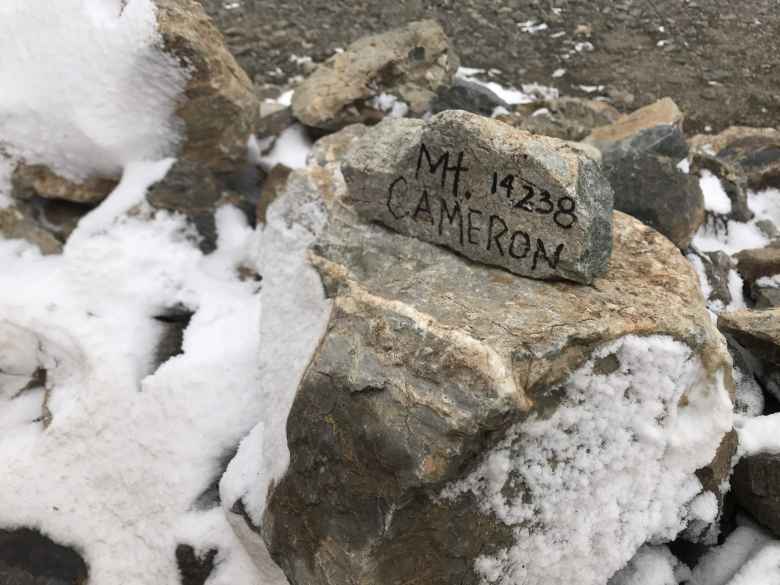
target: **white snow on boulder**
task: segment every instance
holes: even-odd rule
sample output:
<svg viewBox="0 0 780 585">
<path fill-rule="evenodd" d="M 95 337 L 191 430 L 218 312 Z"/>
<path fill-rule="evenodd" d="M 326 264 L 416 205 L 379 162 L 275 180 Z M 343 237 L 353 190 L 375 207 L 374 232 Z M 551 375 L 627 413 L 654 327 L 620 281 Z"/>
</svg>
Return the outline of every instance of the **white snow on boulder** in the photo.
<svg viewBox="0 0 780 585">
<path fill-rule="evenodd" d="M 711 461 L 723 435 L 732 425 L 731 403 L 719 372 L 716 383 L 707 382 L 700 360 L 682 343 L 663 336 L 638 337 L 627 336 L 603 348 L 562 387 L 565 399 L 549 418 L 533 417 L 517 425 L 469 478 L 448 487 L 442 497 L 454 497 L 467 491 L 476 495 L 483 509 L 514 529 L 515 545 L 477 562 L 477 569 L 490 584 L 530 583 L 600 585 L 622 568 L 645 542 L 671 540 L 684 527 L 689 515 L 687 507 L 702 488 L 693 472 Z M 594 361 L 615 353 L 621 366 L 611 374 L 603 375 L 594 372 Z"/>
<path fill-rule="evenodd" d="M 186 84 L 186 74 L 172 59 L 161 51 L 154 4 L 149 0 L 58 0 L 51 2 L 36 0 L 2 0 L 0 7 L 0 150 L 29 162 L 44 164 L 66 178 L 78 180 L 93 174 L 118 176 L 127 162 L 159 159 L 171 155 L 179 139 L 177 122 L 174 115 L 176 100 Z"/>
</svg>

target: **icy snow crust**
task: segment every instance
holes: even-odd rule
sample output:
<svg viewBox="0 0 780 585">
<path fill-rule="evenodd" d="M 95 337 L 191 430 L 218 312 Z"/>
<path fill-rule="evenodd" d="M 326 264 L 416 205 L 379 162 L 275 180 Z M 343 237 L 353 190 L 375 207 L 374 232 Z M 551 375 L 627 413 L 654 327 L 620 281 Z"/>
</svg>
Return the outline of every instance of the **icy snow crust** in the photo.
<svg viewBox="0 0 780 585">
<path fill-rule="evenodd" d="M 257 391 L 259 374 L 259 303 L 255 282 L 242 282 L 237 275 L 238 265 L 254 266 L 255 235 L 235 208 L 223 208 L 217 214 L 218 250 L 205 258 L 193 243 L 183 218 L 160 212 L 152 218 L 130 217 L 122 213 L 130 202 L 139 200 L 147 185 L 164 174 L 171 161 L 130 165 L 117 191 L 80 223 L 60 256 L 42 256 L 30 243 L 0 240 L 0 460 L 0 528 L 36 527 L 58 542 L 77 548 L 90 566 L 90 585 L 156 585 L 179 582 L 174 552 L 178 543 L 191 544 L 198 551 L 219 550 L 210 584 L 258 583 L 256 570 L 231 528 L 221 507 L 198 511 L 193 503 L 220 475 L 220 459 L 229 454 L 258 420 L 270 414 Z M 162 327 L 153 317 L 178 304 L 196 311 L 184 335 L 183 352 L 154 369 L 153 358 Z M 22 390 L 38 367 L 47 369 L 46 388 Z"/>
<path fill-rule="evenodd" d="M 564 401 L 549 418 L 533 417 L 515 426 L 469 478 L 448 487 L 441 496 L 451 499 L 469 491 L 477 497 L 483 509 L 514 529 L 515 545 L 493 556 L 479 558 L 476 568 L 485 583 L 507 585 L 521 583 L 603 585 L 610 576 L 626 564 L 645 542 L 671 540 L 684 527 L 689 515 L 687 506 L 702 488 L 693 472 L 711 461 L 723 435 L 732 425 L 731 405 L 720 371 L 714 381 L 706 379 L 700 360 L 684 344 L 663 336 L 639 337 L 627 336 L 602 348 L 563 385 Z M 617 370 L 607 375 L 598 374 L 594 364 L 613 353 L 620 363 Z"/>
<path fill-rule="evenodd" d="M 82 179 L 90 175 L 118 176 L 125 164 L 131 161 L 160 159 L 173 153 L 178 141 L 178 125 L 174 116 L 176 100 L 186 84 L 186 73 L 158 49 L 160 41 L 156 28 L 155 8 L 151 0 L 131 0 L 124 5 L 120 0 L 1 0 L 0 10 L 0 150 L 31 163 L 42 163 L 69 179 Z M 0 206 L 4 196 L 0 184 Z"/>
</svg>

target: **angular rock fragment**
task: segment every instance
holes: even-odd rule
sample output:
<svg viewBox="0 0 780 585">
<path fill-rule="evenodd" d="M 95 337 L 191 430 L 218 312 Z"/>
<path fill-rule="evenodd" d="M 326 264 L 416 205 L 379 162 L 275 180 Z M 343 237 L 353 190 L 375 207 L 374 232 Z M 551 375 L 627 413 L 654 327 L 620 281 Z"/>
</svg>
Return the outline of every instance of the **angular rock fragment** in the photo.
<svg viewBox="0 0 780 585">
<path fill-rule="evenodd" d="M 606 157 L 629 152 L 651 152 L 672 158 L 677 162 L 688 154 L 688 149 L 682 130 L 683 114 L 671 98 L 665 98 L 653 103 L 620 118 L 612 124 L 595 128 L 585 141 L 598 147 Z"/>
<path fill-rule="evenodd" d="M 603 169 L 613 187 L 615 209 L 628 213 L 661 232 L 680 248 L 685 249 L 705 219 L 704 200 L 697 178 L 681 172 L 676 164 L 689 153 L 682 130 L 682 114 L 672 100 L 665 98 L 618 120 L 613 124 L 595 129 L 585 141 L 601 149 Z"/>
<path fill-rule="evenodd" d="M 763 310 L 745 310 L 721 313 L 718 318 L 718 329 L 730 339 L 730 343 L 735 343 L 749 354 L 752 369 L 762 383 L 764 387 L 780 400 L 780 309 L 774 308 Z"/>
<path fill-rule="evenodd" d="M 293 585 L 385 585 L 414 582 L 436 585 L 530 582 L 602 583 L 633 556 L 640 544 L 652 536 L 672 539 L 683 525 L 648 524 L 647 508 L 660 505 L 673 518 L 684 501 L 658 501 L 658 486 L 676 482 L 670 493 L 694 495 L 702 487 L 693 474 L 712 460 L 730 423 L 730 357 L 705 308 L 691 266 L 663 236 L 622 213 L 615 213 L 611 269 L 591 287 L 521 278 L 497 268 L 473 263 L 449 251 L 366 222 L 351 208 L 340 173 L 314 165 L 292 176 L 288 188 L 297 186 L 305 175 L 320 188 L 329 219 L 308 256 L 333 304 L 326 330 L 304 373 L 286 426 L 291 459 L 287 474 L 271 486 L 261 532 L 270 552 Z M 678 418 L 705 412 L 681 446 L 666 445 L 666 434 L 676 432 Z M 725 480 L 723 464 L 710 466 L 713 485 Z M 625 451 L 610 459 L 616 436 L 626 437 Z M 624 484 L 631 497 L 619 501 L 612 491 Z M 578 514 L 561 514 L 561 506 L 577 505 Z M 569 485 L 560 493 L 552 485 Z"/>
<path fill-rule="evenodd" d="M 535 137 L 497 121 L 461 111 L 445 111 L 427 121 L 411 120 L 389 120 L 367 131 L 347 155 L 342 168 L 350 192 L 347 201 L 366 221 L 378 221 L 396 231 L 448 247 L 471 259 L 504 268 L 522 275 L 545 279 L 564 278 L 587 284 L 607 270 L 611 248 L 612 193 L 597 164 L 563 141 L 545 137 Z"/>
<path fill-rule="evenodd" d="M 93 177 L 79 183 L 61 177 L 44 165 L 28 165 L 23 163 L 18 165 L 12 177 L 14 196 L 21 199 L 30 199 L 33 195 L 48 199 L 56 199 L 80 203 L 96 203 L 105 199 L 118 184 L 118 178 L 109 178 Z"/>
<path fill-rule="evenodd" d="M 388 32 L 363 38 L 351 44 L 344 52 L 337 54 L 322 64 L 296 88 L 292 101 L 293 115 L 305 125 L 332 131 L 353 123 L 366 121 L 376 117 L 378 110 L 368 103 L 370 99 L 385 94 L 394 96 L 406 103 L 413 113 L 420 114 L 426 110 L 437 90 L 449 84 L 458 66 L 458 60 L 441 26 L 434 21 L 427 20 L 412 23 Z"/>
<path fill-rule="evenodd" d="M 744 280 L 747 286 L 752 287 L 761 277 L 769 277 L 780 274 L 780 243 L 762 248 L 750 249 L 739 251 L 734 257 L 737 263 L 737 268 Z"/>
<path fill-rule="evenodd" d="M 441 86 L 431 104 L 431 112 L 435 114 L 447 110 L 462 110 L 489 117 L 495 112 L 496 108 L 503 108 L 508 110 L 511 106 L 492 91 L 480 83 L 460 78 L 455 78 L 450 86 Z"/>
<path fill-rule="evenodd" d="M 758 454 L 742 458 L 735 468 L 732 483 L 737 502 L 745 510 L 760 524 L 772 531 L 775 536 L 780 537 L 780 454 Z"/>
<path fill-rule="evenodd" d="M 225 46 L 223 37 L 208 17 L 200 3 L 194 0 L 156 0 L 158 27 L 163 43 L 163 50 L 175 58 L 188 72 L 189 76 L 183 98 L 176 111 L 177 116 L 183 121 L 185 134 L 180 156 L 184 159 L 202 164 L 217 172 L 228 172 L 243 164 L 246 158 L 246 146 L 258 116 L 259 104 L 252 83 Z"/>
</svg>

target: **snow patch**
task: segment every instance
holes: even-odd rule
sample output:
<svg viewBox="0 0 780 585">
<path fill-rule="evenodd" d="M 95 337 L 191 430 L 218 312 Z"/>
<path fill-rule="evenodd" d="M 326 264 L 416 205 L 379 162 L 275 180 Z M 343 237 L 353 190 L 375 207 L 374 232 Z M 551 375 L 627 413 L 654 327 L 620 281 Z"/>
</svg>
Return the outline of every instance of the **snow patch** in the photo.
<svg viewBox="0 0 780 585">
<path fill-rule="evenodd" d="M 264 170 L 269 171 L 278 164 L 282 164 L 292 169 L 304 168 L 309 154 L 312 148 L 312 141 L 308 136 L 304 127 L 300 124 L 295 124 L 285 129 L 276 139 L 270 151 L 264 155 L 260 154 L 266 147 L 257 142 L 254 136 L 250 137 L 249 149 L 251 162 L 260 165 Z"/>
<path fill-rule="evenodd" d="M 602 584 L 628 561 L 647 540 L 672 539 L 684 527 L 687 516 L 686 505 L 702 490 L 694 471 L 710 462 L 724 433 L 732 427 L 731 403 L 723 383 L 723 372 L 718 372 L 715 380 L 707 380 L 700 360 L 684 344 L 662 336 L 641 337 L 627 336 L 602 348 L 562 386 L 563 402 L 548 419 L 536 415 L 510 429 L 506 438 L 489 454 L 471 476 L 446 488 L 441 497 L 454 499 L 468 492 L 476 496 L 482 509 L 513 528 L 514 545 L 478 562 L 475 567 L 489 583 Z M 619 366 L 611 374 L 599 374 L 595 364 L 612 355 Z M 689 399 L 686 405 L 679 404 L 683 394 Z"/>
<path fill-rule="evenodd" d="M 193 504 L 221 472 L 220 463 L 268 409 L 257 390 L 259 373 L 259 305 L 255 282 L 238 279 L 239 265 L 254 266 L 255 236 L 239 211 L 226 207 L 217 214 L 218 249 L 206 257 L 190 241 L 183 216 L 141 210 L 134 216 L 120 213 L 130 202 L 140 201 L 148 184 L 161 175 L 169 162 L 130 165 L 118 189 L 79 226 L 59 256 L 41 256 L 35 247 L 20 241 L 0 241 L 0 352 L 3 371 L 12 375 L 0 379 L 0 467 L 4 470 L 0 493 L 0 526 L 27 526 L 39 529 L 56 541 L 81 550 L 90 568 L 91 585 L 175 583 L 179 578 L 173 552 L 179 541 L 191 542 L 199 550 L 216 545 L 220 567 L 209 584 L 256 583 L 256 571 L 219 507 L 197 512 Z M 195 312 L 183 338 L 182 352 L 157 367 L 155 353 L 165 326 L 153 317 L 181 305 Z M 18 393 L 38 367 L 47 370 L 45 386 Z"/>
</svg>

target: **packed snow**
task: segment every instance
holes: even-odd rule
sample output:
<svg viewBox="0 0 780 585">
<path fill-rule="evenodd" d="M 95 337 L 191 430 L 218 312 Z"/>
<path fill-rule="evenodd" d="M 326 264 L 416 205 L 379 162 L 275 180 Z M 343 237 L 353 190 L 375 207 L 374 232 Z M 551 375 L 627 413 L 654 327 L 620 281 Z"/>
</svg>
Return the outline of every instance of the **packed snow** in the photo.
<svg viewBox="0 0 780 585">
<path fill-rule="evenodd" d="M 483 509 L 514 529 L 514 545 L 494 555 L 481 557 L 476 567 L 488 583 L 499 585 L 528 582 L 532 583 L 600 585 L 632 558 L 647 540 L 673 539 L 692 515 L 689 506 L 702 488 L 693 472 L 711 461 L 722 436 L 732 425 L 732 406 L 719 371 L 714 381 L 705 379 L 703 367 L 687 346 L 664 336 L 639 337 L 627 336 L 600 349 L 562 388 L 566 398 L 549 418 L 534 416 L 513 428 L 470 477 L 447 487 L 441 497 L 456 498 L 469 491 L 477 497 Z M 593 370 L 598 359 L 615 355 L 620 366 L 612 374 L 602 375 Z M 687 395 L 687 405 L 681 405 L 681 396 Z"/>
<path fill-rule="evenodd" d="M 43 163 L 67 178 L 82 179 L 89 175 L 117 176 L 129 161 L 158 160 L 172 154 L 179 140 L 178 124 L 174 115 L 176 101 L 186 82 L 186 73 L 161 51 L 154 6 L 151 0 L 134 0 L 126 4 L 118 0 L 59 0 L 42 5 L 28 0 L 2 0 L 0 7 L 0 150 L 31 163 Z"/>
</svg>

